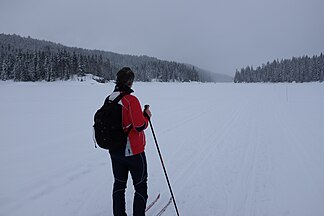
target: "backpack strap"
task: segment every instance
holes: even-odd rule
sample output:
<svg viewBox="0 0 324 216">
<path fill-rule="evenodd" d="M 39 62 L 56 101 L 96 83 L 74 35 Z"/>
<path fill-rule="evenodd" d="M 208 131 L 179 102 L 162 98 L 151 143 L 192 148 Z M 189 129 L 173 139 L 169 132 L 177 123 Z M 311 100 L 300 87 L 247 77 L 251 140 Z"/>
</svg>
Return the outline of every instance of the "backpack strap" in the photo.
<svg viewBox="0 0 324 216">
<path fill-rule="evenodd" d="M 128 94 L 126 92 L 122 92 L 111 102 L 116 103 L 117 103 L 126 95 Z"/>
<path fill-rule="evenodd" d="M 113 103 L 118 104 L 118 103 L 124 96 L 128 94 L 129 93 L 123 92 L 122 92 L 113 100 L 109 100 L 109 96 L 107 97 L 104 103 L 104 107 L 106 104 L 107 103 Z"/>
</svg>

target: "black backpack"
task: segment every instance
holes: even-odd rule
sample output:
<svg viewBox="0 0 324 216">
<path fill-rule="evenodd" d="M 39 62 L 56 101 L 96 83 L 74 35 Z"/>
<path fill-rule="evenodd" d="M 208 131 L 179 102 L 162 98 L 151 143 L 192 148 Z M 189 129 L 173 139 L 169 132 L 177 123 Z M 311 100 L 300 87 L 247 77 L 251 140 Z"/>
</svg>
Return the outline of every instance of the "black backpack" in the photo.
<svg viewBox="0 0 324 216">
<path fill-rule="evenodd" d="M 103 106 L 98 110 L 96 112 L 94 116 L 94 126 L 93 124 L 95 141 L 98 145 L 100 147 L 107 150 L 118 150 L 125 149 L 128 133 L 125 133 L 122 127 L 122 105 L 117 103 L 127 94 L 123 92 L 116 97 L 113 101 L 109 100 L 109 95 L 106 99 Z"/>
</svg>

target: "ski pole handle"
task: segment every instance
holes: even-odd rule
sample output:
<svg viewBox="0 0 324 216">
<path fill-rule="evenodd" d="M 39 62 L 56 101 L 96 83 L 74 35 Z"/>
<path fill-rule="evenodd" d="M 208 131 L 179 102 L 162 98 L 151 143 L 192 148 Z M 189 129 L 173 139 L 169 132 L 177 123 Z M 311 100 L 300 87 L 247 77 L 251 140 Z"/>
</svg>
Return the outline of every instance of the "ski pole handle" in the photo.
<svg viewBox="0 0 324 216">
<path fill-rule="evenodd" d="M 148 105 L 144 105 L 144 108 L 143 115 L 149 119 L 150 119 L 150 117 L 146 112 L 147 108 L 148 110 L 150 106 Z"/>
</svg>

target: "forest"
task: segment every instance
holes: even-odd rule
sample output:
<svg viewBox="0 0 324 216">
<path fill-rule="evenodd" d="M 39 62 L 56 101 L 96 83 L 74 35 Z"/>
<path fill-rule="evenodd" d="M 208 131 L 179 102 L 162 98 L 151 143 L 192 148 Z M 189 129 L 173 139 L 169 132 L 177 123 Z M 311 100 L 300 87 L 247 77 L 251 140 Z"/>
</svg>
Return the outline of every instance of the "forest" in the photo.
<svg viewBox="0 0 324 216">
<path fill-rule="evenodd" d="M 312 57 L 305 56 L 301 57 L 294 57 L 291 59 L 274 60 L 273 62 L 265 64 L 254 69 L 252 66 L 248 66 L 235 73 L 234 82 L 238 83 L 243 82 L 251 83 L 252 82 L 270 82 L 274 83 L 279 82 L 296 82 L 300 83 L 318 81 L 322 82 L 324 79 L 324 55 L 321 53 L 319 56 L 315 55 Z"/>
<path fill-rule="evenodd" d="M 130 66 L 136 75 L 136 81 L 158 81 L 167 82 L 174 81 L 181 82 L 200 81 L 198 72 L 195 67 L 180 63 L 161 60 L 152 57 L 144 56 L 123 55 L 110 52 L 95 50 L 90 50 L 65 46 L 57 43 L 13 35 L 0 34 L 0 80 L 28 81 L 45 81 L 68 80 L 76 76 L 83 76 L 88 73 L 96 76 L 99 82 L 104 82 L 115 79 L 115 75 L 120 68 L 124 66 Z"/>
</svg>

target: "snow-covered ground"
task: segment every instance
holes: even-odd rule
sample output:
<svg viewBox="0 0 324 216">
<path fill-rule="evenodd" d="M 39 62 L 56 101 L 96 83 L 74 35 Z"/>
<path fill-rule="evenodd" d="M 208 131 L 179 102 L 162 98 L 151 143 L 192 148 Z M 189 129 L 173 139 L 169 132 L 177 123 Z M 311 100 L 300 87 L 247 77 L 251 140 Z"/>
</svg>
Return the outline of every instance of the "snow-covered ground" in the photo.
<svg viewBox="0 0 324 216">
<path fill-rule="evenodd" d="M 227 216 L 320 216 L 324 214 L 324 83 L 288 84 L 248 84 L 154 83 L 135 83 L 133 87 L 142 104 L 150 104 L 153 115 L 152 120 L 179 209 L 181 215 L 202 216 L 216 215 Z M 112 215 L 112 205 L 111 194 L 113 181 L 109 156 L 104 150 L 94 148 L 92 137 L 93 114 L 113 88 L 113 84 L 97 84 L 88 81 L 84 82 L 26 83 L 0 82 L 0 215 L 7 216 L 101 216 Z M 148 143 L 146 150 L 149 169 L 149 201 L 161 192 L 161 199 L 147 215 L 154 215 L 170 197 L 169 193 L 150 129 L 146 131 Z M 130 180 L 127 195 L 127 209 L 130 216 L 132 211 L 132 197 L 133 189 Z M 164 215 L 176 215 L 172 204 Z"/>
</svg>

